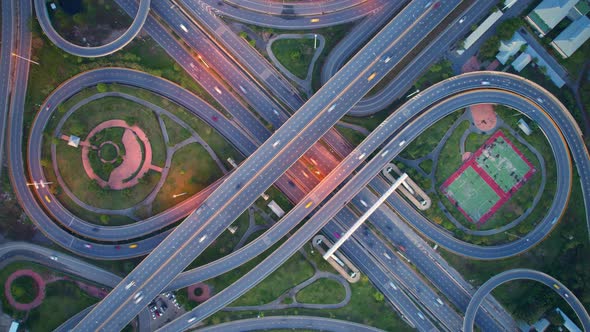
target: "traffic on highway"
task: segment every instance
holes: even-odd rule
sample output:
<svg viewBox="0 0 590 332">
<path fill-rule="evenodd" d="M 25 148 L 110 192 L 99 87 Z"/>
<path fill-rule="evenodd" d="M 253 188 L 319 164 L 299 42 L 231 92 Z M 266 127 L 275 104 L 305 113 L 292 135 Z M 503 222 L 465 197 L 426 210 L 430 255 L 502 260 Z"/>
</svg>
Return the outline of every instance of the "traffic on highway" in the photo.
<svg viewBox="0 0 590 332">
<path fill-rule="evenodd" d="M 137 331 L 225 331 L 271 329 L 299 329 L 341 331 L 382 331 L 367 320 L 363 322 L 303 315 L 281 314 L 265 318 L 261 309 L 257 317 L 221 322 L 211 317 L 245 296 L 306 247 L 317 233 L 342 246 L 338 250 L 370 284 L 393 315 L 408 328 L 423 331 L 518 331 L 518 316 L 490 294 L 495 287 L 513 280 L 531 280 L 545 284 L 569 306 L 584 330 L 590 330 L 590 317 L 585 299 L 549 274 L 529 268 L 502 271 L 479 286 L 447 260 L 449 252 L 467 260 L 494 261 L 525 255 L 554 234 L 567 214 L 573 193 L 581 192 L 577 208 L 585 210 L 585 242 L 590 236 L 590 158 L 583 131 L 563 100 L 539 83 L 509 71 L 479 70 L 446 76 L 420 90 L 411 87 L 438 59 L 451 57 L 447 52 L 499 5 L 496 1 L 426 0 L 391 1 L 335 0 L 290 3 L 268 0 L 112 0 L 122 14 L 131 16 L 132 24 L 101 46 L 78 45 L 62 35 L 55 4 L 40 0 L 2 1 L 0 84 L 0 175 L 5 151 L 8 177 L 21 210 L 55 249 L 0 236 L 0 269 L 23 260 L 99 285 L 105 294 L 95 303 L 63 321 L 56 331 L 119 331 L 134 323 Z M 173 192 L 180 202 L 157 213 L 134 216 L 134 222 L 123 224 L 97 223 L 60 200 L 62 187 L 79 206 L 91 206 L 76 197 L 62 177 L 48 177 L 48 157 L 57 166 L 55 143 L 66 136 L 60 131 L 68 117 L 101 98 L 120 98 L 160 115 L 168 107 L 140 95 L 100 89 L 107 84 L 145 91 L 187 111 L 188 117 L 205 124 L 242 157 L 227 171 L 219 160 L 221 175 L 193 194 Z M 403 152 L 444 119 L 461 110 L 484 104 L 513 109 L 541 133 L 554 160 L 553 194 L 542 215 L 526 233 L 496 244 L 475 244 L 434 222 L 432 213 L 424 213 L 397 188 L 390 196 L 392 181 L 384 171 L 394 161 L 406 160 Z M 31 76 L 39 75 L 39 37 L 28 22 L 37 21 L 47 43 L 63 52 L 65 62 L 135 53 L 136 41 L 146 38 L 174 62 L 174 71 L 183 75 L 182 83 L 163 72 L 144 71 L 140 65 L 90 66 L 47 90 L 30 115 Z M 262 53 L 255 29 L 324 32 L 344 26 L 348 28 L 321 59 L 309 83 L 317 86 L 309 98 Z M 194 264 L 224 237 L 243 214 L 249 215 L 252 239 L 206 263 Z M 197 306 L 182 306 L 174 294 L 241 268 L 242 273 Z M 276 191 L 293 206 L 286 211 L 267 206 L 279 217 L 262 227 L 252 213 L 271 189 Z M 358 142 L 351 142 L 351 135 L 334 127 L 340 121 L 352 121 L 351 116 L 373 123 Z M 137 259 L 124 275 L 113 273 L 88 260 L 126 260 Z M 532 1 L 516 0 L 505 7 L 525 8 Z M 348 239 L 340 239 L 360 219 L 363 223 Z M 168 145 L 165 150 L 173 153 L 192 141 Z M 160 318 L 171 302 L 175 313 Z M 93 209 L 109 217 L 116 209 Z M 74 100 L 78 103 L 65 110 L 61 106 Z M 161 128 L 169 127 L 163 117 L 158 117 Z M 169 156 L 162 175 L 172 167 Z M 146 146 L 138 150 L 145 157 Z M 404 190 L 413 191 L 404 181 Z"/>
</svg>

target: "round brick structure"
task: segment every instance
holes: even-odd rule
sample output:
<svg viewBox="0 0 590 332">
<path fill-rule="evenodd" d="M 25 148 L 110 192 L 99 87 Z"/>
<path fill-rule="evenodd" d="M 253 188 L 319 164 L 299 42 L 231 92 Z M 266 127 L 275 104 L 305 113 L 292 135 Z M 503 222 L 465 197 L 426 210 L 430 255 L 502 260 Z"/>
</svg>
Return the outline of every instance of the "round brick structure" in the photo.
<svg viewBox="0 0 590 332">
<path fill-rule="evenodd" d="M 206 284 L 202 283 L 198 283 L 190 286 L 187 288 L 188 296 L 189 300 L 192 300 L 198 302 L 203 302 L 210 298 L 211 296 L 211 291 L 210 287 Z M 196 296 L 195 292 L 199 289 L 201 290 L 201 294 Z"/>
</svg>

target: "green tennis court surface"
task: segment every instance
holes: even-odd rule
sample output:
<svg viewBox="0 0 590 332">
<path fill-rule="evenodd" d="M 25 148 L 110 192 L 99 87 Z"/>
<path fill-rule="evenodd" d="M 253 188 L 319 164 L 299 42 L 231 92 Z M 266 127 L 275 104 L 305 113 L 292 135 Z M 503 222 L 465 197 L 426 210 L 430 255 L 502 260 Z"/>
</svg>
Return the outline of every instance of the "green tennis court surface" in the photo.
<svg viewBox="0 0 590 332">
<path fill-rule="evenodd" d="M 476 161 L 480 166 L 498 185 L 504 192 L 507 192 L 522 180 L 525 175 L 530 171 L 532 167 L 514 149 L 502 136 L 497 136 L 494 140 L 487 144 L 489 145 L 483 149 L 481 154 L 477 157 Z"/>
<path fill-rule="evenodd" d="M 447 195 L 460 210 L 474 221 L 477 222 L 501 199 L 494 191 L 480 176 L 471 166 L 469 166 L 449 184 L 445 191 Z"/>
</svg>

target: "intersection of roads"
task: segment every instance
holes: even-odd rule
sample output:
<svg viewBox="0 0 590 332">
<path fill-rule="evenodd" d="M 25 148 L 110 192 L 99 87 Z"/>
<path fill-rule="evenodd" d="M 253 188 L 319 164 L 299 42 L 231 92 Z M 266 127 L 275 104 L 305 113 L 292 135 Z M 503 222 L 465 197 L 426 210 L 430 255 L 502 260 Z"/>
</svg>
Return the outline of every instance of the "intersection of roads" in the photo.
<svg viewBox="0 0 590 332">
<path fill-rule="evenodd" d="M 124 68 L 104 68 L 82 73 L 61 84 L 45 99 L 33 124 L 27 146 L 28 163 L 23 161 L 23 111 L 30 63 L 16 60 L 11 54 L 31 58 L 31 34 L 26 23 L 32 18 L 32 2 L 3 0 L 2 42 L 0 74 L 10 78 L 0 84 L 0 95 L 7 104 L 0 115 L 2 139 L 6 128 L 10 178 L 18 198 L 29 217 L 50 239 L 76 254 L 99 259 L 120 259 L 147 255 L 142 262 L 124 279 L 101 272 L 93 276 L 80 276 L 114 288 L 105 299 L 66 322 L 59 330 L 92 331 L 119 331 L 137 315 L 145 327 L 146 305 L 161 292 L 178 289 L 222 274 L 256 257 L 310 217 L 283 244 L 246 275 L 193 310 L 167 324 L 161 330 L 184 331 L 226 306 L 272 273 L 315 234 L 323 229 L 329 238 L 348 229 L 367 207 L 360 202 L 374 203 L 388 188 L 388 181 L 379 174 L 386 164 L 427 128 L 457 109 L 480 103 L 502 104 L 519 110 L 543 129 L 555 156 L 557 169 L 556 195 L 545 217 L 526 237 L 507 244 L 487 247 L 465 243 L 440 230 L 395 193 L 368 219 L 392 243 L 403 246 L 417 268 L 460 312 L 447 305 L 437 305 L 438 295 L 372 230 L 363 226 L 341 249 L 371 280 L 409 325 L 423 331 L 473 329 L 473 322 L 484 331 L 515 330 L 515 321 L 488 292 L 499 283 L 520 278 L 561 285 L 555 289 L 571 304 L 586 330 L 590 324 L 590 317 L 570 291 L 551 277 L 532 271 L 514 271 L 484 284 L 476 293 L 415 231 L 453 252 L 474 259 L 498 259 L 520 254 L 542 241 L 549 234 L 565 210 L 571 191 L 574 165 L 580 177 L 586 212 L 590 203 L 590 161 L 579 128 L 567 109 L 545 89 L 520 77 L 496 72 L 477 72 L 454 77 L 422 91 L 403 104 L 354 149 L 333 127 L 347 113 L 360 115 L 375 113 L 400 95 L 437 55 L 441 48 L 448 47 L 469 24 L 452 23 L 388 84 L 389 94 L 381 92 L 368 98 L 364 96 L 452 12 L 459 17 L 467 13 L 474 23 L 487 12 L 494 2 L 476 1 L 457 15 L 460 0 L 369 1 L 355 0 L 294 3 L 286 7 L 277 2 L 257 0 L 230 0 L 116 1 L 135 20 L 119 39 L 100 47 L 82 47 L 67 42 L 52 28 L 45 0 L 34 0 L 36 16 L 49 39 L 69 54 L 87 57 L 100 57 L 120 50 L 143 29 L 232 116 L 231 120 L 192 93 L 160 77 Z M 32 191 L 25 183 L 45 180 L 40 161 L 44 128 L 59 105 L 77 92 L 100 83 L 118 83 L 148 90 L 181 105 L 213 127 L 247 158 L 237 169 L 181 204 L 148 219 L 127 226 L 109 227 L 95 225 L 73 215 L 53 198 L 50 203 L 38 198 L 51 194 L 45 187 Z M 329 56 L 322 74 L 323 86 L 307 101 L 300 98 L 295 87 L 226 26 L 219 16 L 269 27 L 298 30 L 331 26 L 366 18 L 342 41 L 342 51 Z M 269 230 L 245 247 L 204 266 L 183 272 L 185 268 L 273 183 L 297 205 Z M 351 326 L 346 322 L 300 317 L 242 321 L 243 326 L 259 327 L 375 330 L 365 326 Z M 27 257 L 51 265 L 47 258 L 50 252 L 21 245 L 0 249 L 1 255 L 15 255 L 36 251 Z M 325 178 L 300 178 L 310 160 L 317 161 Z M 83 269 L 74 259 L 52 266 L 71 271 Z M 270 130 L 247 109 L 250 104 L 274 130 Z M 186 217 L 175 229 L 158 233 L 160 229 Z M 134 241 L 136 248 L 115 245 L 120 241 Z M 232 324 L 208 329 L 232 330 Z"/>
</svg>

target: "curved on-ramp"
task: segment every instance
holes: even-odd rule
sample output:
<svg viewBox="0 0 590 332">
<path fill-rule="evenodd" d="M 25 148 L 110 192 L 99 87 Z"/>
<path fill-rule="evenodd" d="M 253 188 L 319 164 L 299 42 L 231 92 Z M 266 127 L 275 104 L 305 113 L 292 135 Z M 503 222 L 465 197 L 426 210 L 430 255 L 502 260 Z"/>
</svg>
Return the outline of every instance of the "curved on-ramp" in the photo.
<svg viewBox="0 0 590 332">
<path fill-rule="evenodd" d="M 108 55 L 119 50 L 131 42 L 140 31 L 149 14 L 151 0 L 140 0 L 138 11 L 131 25 L 120 37 L 109 43 L 101 46 L 93 47 L 85 47 L 74 44 L 66 40 L 56 31 L 52 25 L 47 6 L 48 4 L 46 0 L 34 0 L 35 10 L 38 20 L 45 35 L 58 47 L 71 54 L 82 57 L 99 57 Z"/>
<path fill-rule="evenodd" d="M 585 331 L 590 331 L 590 317 L 583 305 L 575 296 L 571 291 L 560 282 L 554 278 L 544 273 L 538 271 L 527 269 L 513 269 L 501 273 L 493 277 L 484 283 L 476 292 L 472 298 L 466 311 L 463 328 L 463 332 L 472 332 L 474 320 L 478 309 L 486 296 L 495 288 L 507 282 L 515 280 L 533 280 L 544 284 L 552 289 L 560 295 L 572 308 L 580 320 Z"/>
</svg>

